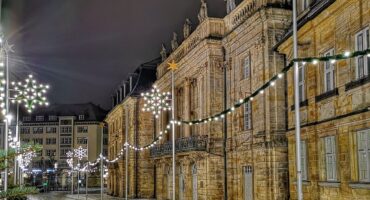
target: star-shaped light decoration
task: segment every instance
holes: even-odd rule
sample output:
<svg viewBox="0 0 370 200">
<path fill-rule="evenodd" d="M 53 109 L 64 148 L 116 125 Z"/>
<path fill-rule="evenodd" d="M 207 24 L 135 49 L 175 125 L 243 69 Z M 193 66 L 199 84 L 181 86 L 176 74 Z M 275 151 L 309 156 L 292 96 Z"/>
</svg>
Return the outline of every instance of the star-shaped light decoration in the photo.
<svg viewBox="0 0 370 200">
<path fill-rule="evenodd" d="M 173 71 L 178 69 L 178 64 L 173 60 L 169 63 L 168 64 L 168 69 Z"/>
<path fill-rule="evenodd" d="M 37 104 L 41 106 L 42 105 L 49 105 L 45 96 L 46 93 L 50 86 L 42 84 L 37 84 L 36 80 L 35 79 L 34 80 L 32 75 L 29 75 L 27 79 L 23 82 L 25 83 L 20 82 L 16 83 L 12 81 L 13 90 L 15 93 L 13 100 L 12 98 L 12 103 L 18 102 L 19 103 L 24 103 L 25 106 L 28 112 L 32 112 L 32 111 L 36 106 Z"/>
<path fill-rule="evenodd" d="M 74 148 L 74 153 L 75 155 L 73 156 L 78 158 L 78 160 L 82 160 L 82 159 L 87 157 L 87 149 L 85 149 L 80 146 L 79 148 L 75 149 Z"/>
<path fill-rule="evenodd" d="M 142 110 L 152 112 L 155 117 L 157 119 L 162 111 L 171 110 L 170 101 L 171 101 L 170 96 L 171 95 L 168 91 L 168 93 L 165 92 L 161 93 L 159 89 L 154 85 L 152 90 L 150 91 L 152 92 L 143 93 L 140 95 L 144 97 L 145 102 L 144 107 Z"/>
</svg>

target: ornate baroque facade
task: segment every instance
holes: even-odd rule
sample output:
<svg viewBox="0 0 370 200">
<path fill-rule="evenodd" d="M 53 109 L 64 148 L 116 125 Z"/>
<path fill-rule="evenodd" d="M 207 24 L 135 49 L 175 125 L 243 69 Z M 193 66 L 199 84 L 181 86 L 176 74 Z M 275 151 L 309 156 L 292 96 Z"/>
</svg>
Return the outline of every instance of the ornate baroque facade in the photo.
<svg viewBox="0 0 370 200">
<path fill-rule="evenodd" d="M 292 74 L 290 70 L 287 76 L 277 81 L 275 86 L 266 90 L 250 103 L 237 109 L 227 116 L 227 120 L 191 126 L 183 125 L 176 127 L 176 188 L 172 188 L 172 134 L 165 135 L 161 143 L 150 150 L 137 153 L 130 151 L 129 168 L 129 197 L 154 198 L 161 200 L 171 199 L 173 192 L 179 200 L 215 200 L 224 198 L 224 138 L 226 133 L 227 183 L 228 199 L 247 200 L 296 199 L 295 178 L 295 162 L 293 93 Z M 179 67 L 175 72 L 175 120 L 193 120 L 206 117 L 223 110 L 225 101 L 228 108 L 243 98 L 253 93 L 282 69 L 291 58 L 291 6 L 289 0 L 244 0 L 236 8 L 230 0 L 228 4 L 228 15 L 223 18 L 212 18 L 208 16 L 206 1 L 201 1 L 201 9 L 198 16 L 200 24 L 191 33 L 191 23 L 187 19 L 184 29 L 185 41 L 179 42 L 175 33 L 171 43 L 172 52 L 168 55 L 166 48 L 162 46 L 161 59 L 155 68 L 156 74 L 154 82 L 161 91 L 171 92 L 171 73 L 168 69 L 168 63 L 175 60 Z M 302 159 L 305 164 L 304 199 L 369 199 L 370 160 L 363 159 L 370 153 L 363 149 L 370 146 L 370 139 L 368 106 L 370 100 L 368 88 L 370 68 L 357 67 L 359 61 L 369 66 L 370 60 L 363 61 L 365 57 L 361 61 L 354 59 L 331 63 L 322 63 L 318 66 L 305 65 L 301 109 L 303 150 Z M 369 47 L 369 39 L 360 39 L 369 37 L 370 2 L 363 0 L 329 0 L 321 1 L 299 0 L 299 53 L 301 57 L 324 55 L 365 48 L 356 44 L 360 40 Z M 123 146 L 125 133 L 124 118 L 129 115 L 129 143 L 143 145 L 151 142 L 169 123 L 171 116 L 169 112 L 162 113 L 158 120 L 154 120 L 150 113 L 136 112 L 142 108 L 143 100 L 139 97 L 127 96 L 125 92 L 134 79 L 130 78 L 126 84 L 113 96 L 114 108 L 107 117 L 109 128 L 110 159 L 114 158 Z M 110 165 L 108 187 L 111 194 L 119 196 L 124 195 L 124 158 L 117 163 Z M 332 76 L 334 81 L 324 79 L 324 73 Z M 335 65 L 334 71 L 322 70 L 325 65 L 329 69 Z"/>
</svg>

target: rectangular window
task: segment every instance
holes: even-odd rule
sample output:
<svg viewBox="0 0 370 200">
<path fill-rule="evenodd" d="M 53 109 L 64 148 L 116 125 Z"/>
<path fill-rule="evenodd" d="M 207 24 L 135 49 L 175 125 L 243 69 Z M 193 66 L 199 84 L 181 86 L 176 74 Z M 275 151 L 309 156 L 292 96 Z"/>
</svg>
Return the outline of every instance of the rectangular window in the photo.
<svg viewBox="0 0 370 200">
<path fill-rule="evenodd" d="M 72 133 L 72 127 L 68 127 L 70 126 L 66 127 L 61 127 L 60 129 L 60 133 Z"/>
<path fill-rule="evenodd" d="M 21 134 L 30 134 L 30 127 L 22 127 L 20 131 Z"/>
<path fill-rule="evenodd" d="M 84 115 L 80 115 L 78 116 L 79 120 L 84 120 L 85 118 L 85 116 Z"/>
<path fill-rule="evenodd" d="M 57 132 L 57 128 L 55 127 L 46 127 L 46 133 L 56 133 Z"/>
<path fill-rule="evenodd" d="M 72 120 L 61 120 L 60 123 L 62 125 L 72 125 Z"/>
<path fill-rule="evenodd" d="M 80 126 L 78 127 L 77 128 L 77 132 L 80 133 L 87 133 L 88 131 L 88 126 Z"/>
<path fill-rule="evenodd" d="M 108 145 L 108 138 L 104 138 L 103 141 L 103 145 Z"/>
<path fill-rule="evenodd" d="M 326 176 L 328 181 L 333 181 L 337 180 L 336 163 L 336 143 L 335 136 L 324 137 L 325 153 L 325 158 L 326 172 Z"/>
<path fill-rule="evenodd" d="M 23 121 L 31 121 L 31 116 L 24 116 L 23 119 Z"/>
<path fill-rule="evenodd" d="M 72 151 L 69 149 L 61 149 L 60 152 L 60 157 L 67 157 L 66 153 L 67 155 L 67 152 Z"/>
<path fill-rule="evenodd" d="M 56 156 L 56 150 L 54 149 L 46 149 L 45 151 L 45 155 L 48 156 Z"/>
<path fill-rule="evenodd" d="M 61 141 L 59 142 L 62 144 L 72 144 L 72 138 L 60 138 Z"/>
<path fill-rule="evenodd" d="M 78 137 L 77 140 L 77 144 L 87 144 L 88 142 L 87 138 L 85 137 Z"/>
<path fill-rule="evenodd" d="M 330 61 L 325 61 L 324 64 L 324 92 L 327 92 L 333 90 L 335 86 L 334 83 L 334 70 L 335 64 Z M 334 51 L 335 50 L 331 49 L 325 53 L 324 56 L 330 56 L 334 55 Z"/>
<path fill-rule="evenodd" d="M 44 121 L 44 116 L 36 116 L 36 121 Z"/>
<path fill-rule="evenodd" d="M 251 66 L 250 57 L 248 56 L 244 59 L 243 64 L 243 78 L 245 79 L 250 77 L 250 64 Z"/>
<path fill-rule="evenodd" d="M 359 177 L 359 181 L 364 182 L 369 182 L 370 180 L 370 129 L 366 130 L 360 131 L 357 134 L 357 141 L 358 145 L 357 149 L 358 153 L 358 161 Z"/>
<path fill-rule="evenodd" d="M 56 138 L 46 138 L 46 144 L 56 144 Z"/>
<path fill-rule="evenodd" d="M 34 144 L 38 144 L 43 145 L 43 139 L 41 138 L 34 138 L 33 140 Z"/>
<path fill-rule="evenodd" d="M 301 141 L 301 147 L 300 145 L 301 151 L 301 166 L 302 176 L 302 180 L 308 180 L 308 176 L 307 167 L 308 166 L 307 159 L 307 150 L 306 141 Z"/>
<path fill-rule="evenodd" d="M 54 115 L 50 115 L 48 118 L 49 121 L 57 121 L 57 116 Z"/>
<path fill-rule="evenodd" d="M 370 67 L 370 57 L 367 57 L 367 55 L 362 55 L 364 56 L 358 56 L 354 59 L 356 59 L 356 78 L 359 79 L 363 78 L 369 75 Z M 365 50 L 369 48 L 370 44 L 369 40 L 370 40 L 369 32 L 369 28 L 366 28 L 362 30 L 355 35 L 355 49 L 356 51 L 360 51 Z"/>
<path fill-rule="evenodd" d="M 248 130 L 251 129 L 251 103 L 250 101 L 244 104 L 244 130 Z"/>
<path fill-rule="evenodd" d="M 26 144 L 30 142 L 30 139 L 26 138 L 25 138 L 23 139 L 22 140 L 22 144 Z"/>
<path fill-rule="evenodd" d="M 299 101 L 302 102 L 305 100 L 305 65 L 303 64 L 299 64 L 298 68 L 298 72 L 299 76 L 298 74 L 299 80 L 297 81 L 299 81 L 298 85 L 299 89 Z"/>
<path fill-rule="evenodd" d="M 42 134 L 43 132 L 43 127 L 33 127 L 33 134 Z"/>
</svg>

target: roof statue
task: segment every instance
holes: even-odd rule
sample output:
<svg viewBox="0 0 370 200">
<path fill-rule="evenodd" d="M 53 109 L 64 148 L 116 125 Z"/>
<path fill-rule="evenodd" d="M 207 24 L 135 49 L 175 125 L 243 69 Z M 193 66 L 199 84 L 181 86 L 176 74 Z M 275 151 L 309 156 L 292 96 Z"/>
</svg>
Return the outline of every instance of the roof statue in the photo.
<svg viewBox="0 0 370 200">
<path fill-rule="evenodd" d="M 166 60 L 167 58 L 167 52 L 166 48 L 164 44 L 162 44 L 162 48 L 160 53 L 162 61 L 162 62 Z"/>
<path fill-rule="evenodd" d="M 186 18 L 185 23 L 183 29 L 184 40 L 185 38 L 186 40 L 189 36 L 191 32 L 192 26 L 191 28 L 192 22 L 189 20 L 191 19 Z"/>
<path fill-rule="evenodd" d="M 199 23 L 202 23 L 207 17 L 208 19 L 208 15 L 207 2 L 206 4 L 205 0 L 201 0 L 201 6 L 198 16 Z"/>
<path fill-rule="evenodd" d="M 235 9 L 236 6 L 235 1 L 236 0 L 223 0 L 226 1 L 226 5 L 227 13 L 228 14 Z"/>
<path fill-rule="evenodd" d="M 178 46 L 177 36 L 176 32 L 173 32 L 173 38 L 171 42 L 172 51 L 174 51 L 178 48 L 179 44 Z"/>
</svg>

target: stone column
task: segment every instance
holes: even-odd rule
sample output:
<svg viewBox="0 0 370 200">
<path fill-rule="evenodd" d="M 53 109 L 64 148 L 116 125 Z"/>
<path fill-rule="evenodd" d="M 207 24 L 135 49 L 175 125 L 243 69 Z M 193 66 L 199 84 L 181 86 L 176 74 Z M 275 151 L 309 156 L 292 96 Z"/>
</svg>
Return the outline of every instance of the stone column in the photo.
<svg viewBox="0 0 370 200">
<path fill-rule="evenodd" d="M 191 82 L 191 78 L 187 77 L 186 79 L 185 77 L 184 95 L 184 120 L 188 121 L 189 119 L 190 121 L 191 113 L 191 98 L 190 94 Z M 184 126 L 184 137 L 190 137 L 191 133 L 191 130 L 190 126 Z"/>
</svg>

